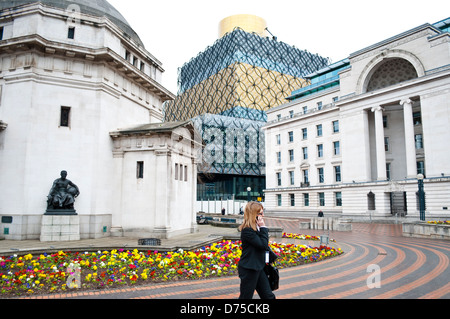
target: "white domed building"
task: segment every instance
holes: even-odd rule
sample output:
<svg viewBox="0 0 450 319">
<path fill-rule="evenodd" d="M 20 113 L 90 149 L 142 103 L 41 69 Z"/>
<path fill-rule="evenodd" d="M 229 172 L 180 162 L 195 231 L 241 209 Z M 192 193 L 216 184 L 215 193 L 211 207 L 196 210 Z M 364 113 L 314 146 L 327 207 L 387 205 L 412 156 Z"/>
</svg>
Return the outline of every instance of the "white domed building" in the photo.
<svg viewBox="0 0 450 319">
<path fill-rule="evenodd" d="M 162 104 L 176 96 L 160 84 L 163 71 L 162 63 L 146 50 L 141 40 L 121 14 L 105 0 L 91 1 L 84 0 L 70 1 L 57 0 L 29 1 L 0 1 L 0 236 L 13 240 L 39 239 L 47 241 L 74 239 L 61 233 L 57 239 L 48 236 L 43 239 L 42 226 L 47 207 L 47 196 L 53 183 L 63 169 L 68 172 L 67 178 L 78 186 L 80 193 L 75 202 L 80 238 L 95 238 L 105 236 L 144 236 L 169 237 L 174 234 L 194 231 L 195 215 L 191 210 L 195 194 L 194 131 L 190 122 L 162 124 Z M 179 166 L 185 174 L 179 179 Z"/>
</svg>

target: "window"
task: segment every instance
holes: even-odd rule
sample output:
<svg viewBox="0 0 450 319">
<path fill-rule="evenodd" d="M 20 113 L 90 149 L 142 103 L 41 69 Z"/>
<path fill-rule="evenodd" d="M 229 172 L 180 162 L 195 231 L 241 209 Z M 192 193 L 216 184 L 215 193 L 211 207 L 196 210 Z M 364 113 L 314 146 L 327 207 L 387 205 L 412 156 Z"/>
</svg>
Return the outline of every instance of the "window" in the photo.
<svg viewBox="0 0 450 319">
<path fill-rule="evenodd" d="M 325 168 L 321 167 L 319 168 L 318 169 L 318 182 L 320 183 L 324 183 L 324 169 Z"/>
<path fill-rule="evenodd" d="M 322 124 L 320 124 L 316 126 L 317 131 L 317 135 L 318 137 L 322 136 Z"/>
<path fill-rule="evenodd" d="M 420 125 L 421 123 L 421 112 L 419 111 L 417 112 L 413 112 L 413 121 L 414 125 Z"/>
<path fill-rule="evenodd" d="M 325 193 L 321 192 L 322 193 L 318 193 L 319 199 L 319 206 L 325 206 Z"/>
<path fill-rule="evenodd" d="M 303 171 L 302 169 L 303 177 L 303 183 L 309 183 L 309 173 L 308 169 L 304 169 Z"/>
<path fill-rule="evenodd" d="M 280 165 L 281 161 L 281 152 L 277 152 L 277 163 L 279 163 Z"/>
<path fill-rule="evenodd" d="M 336 96 L 332 98 L 332 102 L 335 103 L 339 101 L 339 97 L 337 96 Z"/>
<path fill-rule="evenodd" d="M 386 115 L 384 115 L 383 118 L 383 128 L 387 128 L 388 126 L 388 119 Z"/>
<path fill-rule="evenodd" d="M 288 131 L 288 140 L 289 142 L 293 142 L 294 141 L 293 132 L 294 131 L 290 131 L 289 133 Z"/>
<path fill-rule="evenodd" d="M 75 33 L 75 27 L 69 27 L 68 30 L 68 38 L 70 39 L 74 39 Z"/>
<path fill-rule="evenodd" d="M 295 206 L 295 194 L 289 194 L 290 198 L 290 206 Z"/>
<path fill-rule="evenodd" d="M 323 144 L 319 144 L 318 146 L 317 144 L 317 156 L 320 158 L 324 157 L 323 156 Z"/>
<path fill-rule="evenodd" d="M 389 150 L 389 137 L 385 137 L 384 139 L 385 151 L 388 152 Z"/>
<path fill-rule="evenodd" d="M 335 177 L 335 181 L 337 182 L 341 182 L 341 168 L 340 166 L 336 166 L 334 167 Z"/>
<path fill-rule="evenodd" d="M 140 71 L 144 72 L 145 70 L 145 63 L 141 61 L 140 66 Z"/>
<path fill-rule="evenodd" d="M 70 125 L 70 113 L 71 109 L 70 107 L 62 106 L 61 105 L 60 118 L 60 126 L 63 127 L 69 127 Z"/>
<path fill-rule="evenodd" d="M 323 106 L 322 103 L 323 102 L 317 102 L 317 106 L 318 110 L 321 110 Z"/>
<path fill-rule="evenodd" d="M 390 163 L 386 163 L 386 174 L 387 180 L 390 180 L 391 178 L 391 165 Z"/>
<path fill-rule="evenodd" d="M 0 40 L 3 40 L 4 27 L 0 27 Z"/>
<path fill-rule="evenodd" d="M 280 121 L 281 119 L 281 114 L 277 114 L 277 120 Z"/>
<path fill-rule="evenodd" d="M 309 195 L 310 194 L 306 193 L 304 195 L 303 193 L 304 202 L 304 206 L 309 206 Z"/>
<path fill-rule="evenodd" d="M 332 123 L 333 133 L 338 133 L 339 131 L 339 121 L 337 120 L 338 121 L 333 121 Z"/>
<path fill-rule="evenodd" d="M 417 174 L 423 174 L 425 177 L 425 169 L 424 162 L 422 161 L 418 161 L 417 164 Z"/>
<path fill-rule="evenodd" d="M 295 185 L 295 178 L 294 171 L 289 171 L 290 185 Z"/>
<path fill-rule="evenodd" d="M 187 181 L 187 166 L 184 166 L 184 181 Z"/>
<path fill-rule="evenodd" d="M 129 51 L 127 49 L 125 52 L 125 60 L 130 61 L 130 55 L 131 55 Z"/>
<path fill-rule="evenodd" d="M 281 194 L 277 194 L 277 206 L 282 206 L 282 199 Z"/>
<path fill-rule="evenodd" d="M 178 176 L 179 172 L 178 174 L 179 169 L 178 168 L 178 164 L 175 164 L 175 173 L 174 174 L 175 180 L 178 180 Z"/>
<path fill-rule="evenodd" d="M 340 192 L 335 192 L 335 206 L 342 206 L 342 193 Z"/>
<path fill-rule="evenodd" d="M 367 194 L 368 210 L 375 210 L 375 194 L 371 191 Z"/>
<path fill-rule="evenodd" d="M 415 148 L 418 149 L 422 149 L 423 147 L 423 143 L 422 134 L 416 134 L 415 137 Z"/>
<path fill-rule="evenodd" d="M 303 159 L 306 160 L 308 159 L 308 149 L 307 147 L 303 147 L 302 150 L 303 155 Z"/>
<path fill-rule="evenodd" d="M 294 160 L 294 150 L 289 150 L 289 158 L 290 162 L 293 162 Z"/>
<path fill-rule="evenodd" d="M 294 114 L 294 112 L 295 111 L 291 110 L 289 112 L 289 117 L 292 118 L 293 118 Z"/>
<path fill-rule="evenodd" d="M 144 162 L 142 161 L 138 161 L 137 163 L 136 174 L 136 178 L 139 179 L 143 179 L 144 175 Z"/>
<path fill-rule="evenodd" d="M 307 112 L 307 106 L 303 106 L 302 110 L 303 108 L 303 114 L 306 114 Z"/>
<path fill-rule="evenodd" d="M 333 141 L 334 155 L 340 155 L 340 143 L 339 141 L 335 141 L 334 143 Z"/>
<path fill-rule="evenodd" d="M 180 168 L 179 173 L 180 173 L 179 180 L 182 181 L 183 179 L 183 165 L 180 164 Z"/>
<path fill-rule="evenodd" d="M 281 136 L 282 135 L 278 134 L 276 136 L 276 144 L 279 145 L 281 144 Z"/>
<path fill-rule="evenodd" d="M 307 128 L 303 128 L 302 131 L 302 137 L 304 140 L 307 139 Z"/>
<path fill-rule="evenodd" d="M 277 182 L 277 186 L 281 186 L 281 173 L 279 172 L 276 173 Z"/>
</svg>

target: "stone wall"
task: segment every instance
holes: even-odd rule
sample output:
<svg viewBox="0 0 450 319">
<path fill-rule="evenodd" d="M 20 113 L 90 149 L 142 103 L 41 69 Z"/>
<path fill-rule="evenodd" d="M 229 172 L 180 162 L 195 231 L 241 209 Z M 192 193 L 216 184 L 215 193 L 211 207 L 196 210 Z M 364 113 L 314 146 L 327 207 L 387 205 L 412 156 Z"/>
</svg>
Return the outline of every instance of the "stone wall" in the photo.
<svg viewBox="0 0 450 319">
<path fill-rule="evenodd" d="M 408 237 L 425 238 L 450 240 L 450 225 L 434 224 L 429 224 L 425 222 L 412 222 L 410 223 L 403 223 L 402 228 L 403 236 Z"/>
</svg>

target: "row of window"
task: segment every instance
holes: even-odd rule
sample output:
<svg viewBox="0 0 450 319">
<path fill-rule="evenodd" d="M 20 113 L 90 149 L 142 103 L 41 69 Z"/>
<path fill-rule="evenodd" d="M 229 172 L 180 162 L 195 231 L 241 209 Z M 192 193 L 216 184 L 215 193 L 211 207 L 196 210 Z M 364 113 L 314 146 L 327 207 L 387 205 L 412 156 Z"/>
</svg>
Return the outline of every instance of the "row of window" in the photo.
<svg viewBox="0 0 450 319">
<path fill-rule="evenodd" d="M 333 147 L 333 155 L 338 156 L 341 154 L 340 149 L 340 141 L 334 141 L 333 143 L 332 141 Z M 324 154 L 324 151 L 323 144 L 318 144 L 316 147 L 316 152 L 317 158 L 323 158 Z M 308 157 L 308 147 L 302 147 L 302 159 L 307 161 Z M 295 150 L 292 149 L 288 150 L 288 154 L 289 162 L 293 162 L 295 160 L 294 151 Z M 276 162 L 281 165 L 281 152 L 279 151 L 280 152 L 276 152 Z"/>
<path fill-rule="evenodd" d="M 317 126 L 316 124 L 316 137 L 322 137 L 323 135 L 323 126 L 322 124 L 318 124 Z M 332 133 L 339 133 L 339 121 L 337 120 L 332 122 Z M 308 137 L 308 129 L 306 128 L 302 128 L 301 133 L 302 131 L 302 140 L 306 140 Z M 289 130 L 288 135 L 288 142 L 290 143 L 294 142 L 294 132 Z M 281 134 L 277 134 L 276 137 L 276 144 L 279 145 L 281 144 Z"/>
<path fill-rule="evenodd" d="M 134 55 L 133 55 L 129 52 L 131 51 L 125 50 L 125 59 L 133 65 L 134 67 L 139 68 L 140 71 L 144 72 L 145 70 L 145 64 L 142 60 L 141 62 L 138 57 Z M 74 28 L 73 26 L 68 28 L 68 33 L 67 38 L 70 39 L 75 39 L 75 26 Z M 2 28 L 1 29 L 0 35 L 2 35 Z"/>
<path fill-rule="evenodd" d="M 376 210 L 375 194 L 370 191 L 367 195 L 367 204 L 368 210 Z M 342 207 L 342 192 L 333 192 L 333 203 L 335 207 Z M 310 193 L 304 193 L 300 195 L 301 204 L 305 207 L 310 207 Z M 325 200 L 325 192 L 317 192 L 318 206 L 320 207 L 324 207 L 326 203 Z M 295 206 L 301 206 L 296 203 L 296 198 L 295 194 L 290 193 L 292 194 L 288 194 L 288 202 L 289 200 L 288 206 L 294 207 Z M 280 207 L 283 205 L 283 201 L 282 194 L 277 194 L 277 206 Z M 420 208 L 420 201 L 418 192 L 416 192 L 416 209 L 419 210 Z M 404 193 L 404 197 L 406 201 L 406 193 Z"/>
<path fill-rule="evenodd" d="M 342 181 L 341 170 L 341 166 L 337 165 L 339 166 L 333 166 L 334 174 L 334 182 L 340 182 Z M 301 170 L 302 176 L 302 184 L 306 186 L 307 185 L 309 185 L 309 169 L 303 169 Z M 318 179 L 317 182 L 322 185 L 325 181 L 324 173 L 324 169 L 323 167 L 319 167 L 318 169 L 317 167 L 317 175 Z M 289 182 L 291 186 L 295 186 L 295 171 L 291 170 L 289 172 L 288 170 L 289 178 Z M 282 181 L 281 172 L 277 172 L 276 174 L 277 186 L 282 186 Z"/>
<path fill-rule="evenodd" d="M 338 166 L 333 166 L 334 178 L 334 182 L 338 183 L 342 181 L 341 165 L 336 165 Z M 302 178 L 302 182 L 301 182 L 303 186 L 309 186 L 310 181 L 309 178 L 309 169 L 301 169 Z M 324 167 L 318 167 L 317 170 L 317 183 L 322 185 L 325 181 L 324 172 Z M 417 161 L 417 174 L 423 174 L 425 177 L 425 166 L 424 161 Z M 295 171 L 291 170 L 288 171 L 289 181 L 289 186 L 295 186 Z M 391 178 L 391 163 L 386 163 L 386 169 L 387 179 L 390 180 Z M 277 186 L 282 186 L 282 175 L 280 171 L 276 173 Z"/>
<path fill-rule="evenodd" d="M 188 179 L 188 166 L 176 163 L 175 164 L 175 171 L 174 176 L 175 180 L 183 181 L 187 181 Z"/>
<path fill-rule="evenodd" d="M 342 193 L 340 192 L 334 192 L 333 196 L 334 200 L 334 206 L 338 207 L 342 206 Z M 305 208 L 310 206 L 310 194 L 308 193 L 304 193 L 300 195 L 302 196 L 302 204 Z M 323 192 L 319 192 L 317 193 L 318 199 L 318 206 L 325 206 L 325 193 Z M 296 203 L 295 194 L 288 194 L 289 206 L 293 206 L 292 207 L 296 206 Z M 283 205 L 282 200 L 282 194 L 277 194 L 277 206 L 281 207 Z"/>
<path fill-rule="evenodd" d="M 180 164 L 176 163 L 175 166 L 175 172 L 174 176 L 175 180 L 183 181 L 187 181 L 188 179 L 188 167 L 185 165 Z M 137 162 L 136 171 L 136 178 L 139 179 L 143 179 L 144 177 L 144 163 L 143 161 L 139 161 Z"/>
<path fill-rule="evenodd" d="M 421 134 L 416 134 L 414 135 L 415 143 L 415 147 L 417 150 L 422 149 L 423 149 L 424 146 L 423 141 L 423 135 Z M 389 137 L 384 137 L 384 143 L 385 151 L 388 152 L 390 151 L 390 144 Z"/>
<path fill-rule="evenodd" d="M 317 102 L 316 103 L 316 107 L 311 110 L 322 110 L 324 106 L 323 102 L 321 101 Z M 307 114 L 309 109 L 308 110 L 308 106 L 303 106 L 302 109 L 302 114 Z M 290 110 L 289 113 L 289 117 L 292 118 L 294 117 L 294 110 Z M 339 99 L 338 96 L 332 98 L 332 103 L 336 103 Z M 281 120 L 281 114 L 277 114 L 277 120 Z"/>
</svg>

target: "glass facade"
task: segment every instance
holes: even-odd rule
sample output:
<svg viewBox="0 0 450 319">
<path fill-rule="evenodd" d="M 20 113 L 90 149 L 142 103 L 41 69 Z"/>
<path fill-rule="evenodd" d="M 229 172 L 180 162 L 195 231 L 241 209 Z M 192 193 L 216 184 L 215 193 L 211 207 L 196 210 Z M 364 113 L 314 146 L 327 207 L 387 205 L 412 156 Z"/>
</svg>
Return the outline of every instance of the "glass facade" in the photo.
<svg viewBox="0 0 450 319">
<path fill-rule="evenodd" d="M 198 199 L 208 199 L 213 197 L 247 199 L 247 186 L 252 188 L 252 200 L 262 196 L 265 185 L 265 138 L 261 127 L 267 123 L 266 110 L 288 102 L 286 98 L 294 91 L 310 84 L 303 77 L 328 65 L 328 59 L 288 45 L 273 38 L 263 37 L 255 33 L 246 32 L 236 27 L 232 32 L 226 34 L 178 70 L 178 93 L 176 99 L 163 103 L 164 121 L 175 121 L 192 120 L 196 129 L 201 135 L 204 145 L 201 162 L 198 167 Z"/>
</svg>

